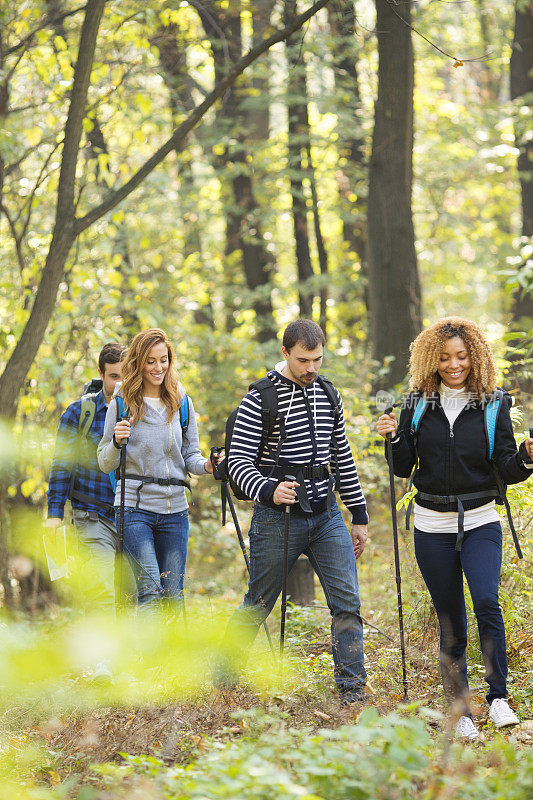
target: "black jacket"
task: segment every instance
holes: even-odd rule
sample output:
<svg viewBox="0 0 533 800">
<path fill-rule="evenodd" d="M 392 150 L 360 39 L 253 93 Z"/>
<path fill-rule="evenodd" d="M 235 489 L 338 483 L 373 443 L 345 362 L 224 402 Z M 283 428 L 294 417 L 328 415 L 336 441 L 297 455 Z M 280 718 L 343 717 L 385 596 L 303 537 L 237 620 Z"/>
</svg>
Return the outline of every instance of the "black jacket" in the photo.
<svg viewBox="0 0 533 800">
<path fill-rule="evenodd" d="M 419 466 L 414 479 L 414 484 L 419 491 L 439 495 L 453 495 L 497 489 L 493 468 L 489 460 L 483 408 L 478 402 L 467 405 L 460 413 L 451 429 L 437 393 L 434 398 L 429 398 L 427 408 L 418 426 L 417 443 Z M 509 410 L 512 403 L 508 393 L 504 395 L 496 426 L 493 460 L 504 484 L 514 484 L 526 480 L 533 472 L 523 465 L 530 460 L 523 443 L 517 451 Z M 395 474 L 400 477 L 409 477 L 415 465 L 416 455 L 414 438 L 410 431 L 417 396 L 411 393 L 404 404 L 400 416 L 398 436 L 392 447 Z M 457 511 L 457 503 L 437 504 L 416 497 L 416 501 L 420 506 L 439 511 Z M 466 511 L 481 506 L 492 498 L 465 500 L 463 504 Z"/>
</svg>

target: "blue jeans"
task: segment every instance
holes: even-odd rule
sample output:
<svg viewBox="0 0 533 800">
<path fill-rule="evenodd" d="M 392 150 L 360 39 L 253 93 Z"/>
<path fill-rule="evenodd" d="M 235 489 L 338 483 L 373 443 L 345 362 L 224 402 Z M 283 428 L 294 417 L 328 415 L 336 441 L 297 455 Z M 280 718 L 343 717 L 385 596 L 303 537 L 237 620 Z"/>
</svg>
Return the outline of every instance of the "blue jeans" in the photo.
<svg viewBox="0 0 533 800">
<path fill-rule="evenodd" d="M 126 507 L 124 517 L 124 534 L 123 547 L 136 579 L 139 606 L 148 606 L 159 603 L 162 598 L 181 600 L 182 596 L 187 551 L 189 528 L 188 510 L 175 513 L 161 514 L 145 510 Z M 120 513 L 117 508 L 115 516 L 117 529 L 119 533 Z"/>
<path fill-rule="evenodd" d="M 363 687 L 367 679 L 364 664 L 363 635 L 356 564 L 351 537 L 335 502 L 330 520 L 327 511 L 304 517 L 291 513 L 290 520 L 288 567 L 289 572 L 302 552 L 307 555 L 321 583 L 332 618 L 331 634 L 336 683 L 341 690 Z M 285 507 L 276 510 L 258 503 L 254 509 L 249 535 L 250 543 L 250 576 L 248 590 L 241 605 L 231 618 L 226 636 L 240 637 L 245 647 L 251 646 L 259 627 L 271 611 L 282 589 Z"/>
<path fill-rule="evenodd" d="M 466 578 L 473 603 L 485 668 L 485 679 L 489 687 L 486 701 L 506 697 L 507 660 L 504 624 L 499 604 L 498 589 L 502 555 L 502 530 L 499 522 L 493 522 L 465 532 L 462 548 L 460 552 L 455 551 L 456 533 L 426 533 L 415 530 L 414 538 L 416 559 L 434 604 L 440 625 L 440 668 L 446 697 L 451 702 L 467 697 L 468 687 L 466 658 L 467 636 L 467 621 L 463 587 L 463 573 Z"/>
</svg>

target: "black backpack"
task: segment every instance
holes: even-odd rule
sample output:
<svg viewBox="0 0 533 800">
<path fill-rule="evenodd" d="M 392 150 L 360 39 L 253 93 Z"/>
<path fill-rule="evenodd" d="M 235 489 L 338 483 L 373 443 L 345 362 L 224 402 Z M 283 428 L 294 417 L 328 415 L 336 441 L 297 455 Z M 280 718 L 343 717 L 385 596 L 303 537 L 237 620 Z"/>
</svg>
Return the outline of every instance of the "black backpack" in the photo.
<svg viewBox="0 0 533 800">
<path fill-rule="evenodd" d="M 249 390 L 254 389 L 259 392 L 261 400 L 262 430 L 256 465 L 260 463 L 263 454 L 267 449 L 274 458 L 274 468 L 278 465 L 279 455 L 286 436 L 284 415 L 278 412 L 278 394 L 276 386 L 266 377 L 250 384 Z M 225 453 L 225 458 L 220 466 L 214 466 L 214 477 L 229 485 L 235 497 L 240 500 L 251 500 L 228 474 L 227 467 L 227 461 L 239 405 L 230 414 L 227 419 L 224 449 Z M 324 391 L 332 408 L 335 430 L 340 416 L 340 409 L 333 384 L 326 378 L 319 375 L 317 379 L 318 384 Z M 339 475 L 337 453 L 338 447 L 334 433 L 332 439 L 332 460 L 336 475 L 335 488 L 339 487 Z M 278 420 L 280 425 L 280 434 L 276 447 L 272 448 L 268 442 Z"/>
</svg>

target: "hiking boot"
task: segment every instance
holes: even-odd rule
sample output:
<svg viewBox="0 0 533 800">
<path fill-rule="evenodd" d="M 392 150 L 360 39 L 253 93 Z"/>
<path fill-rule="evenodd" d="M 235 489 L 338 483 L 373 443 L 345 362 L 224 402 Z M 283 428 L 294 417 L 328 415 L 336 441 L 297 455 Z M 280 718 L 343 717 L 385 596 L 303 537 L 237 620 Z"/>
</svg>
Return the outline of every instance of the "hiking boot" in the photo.
<svg viewBox="0 0 533 800">
<path fill-rule="evenodd" d="M 510 707 L 506 699 L 502 698 L 497 698 L 492 701 L 489 712 L 489 716 L 496 728 L 500 728 L 508 726 L 519 724 L 519 719 L 512 709 Z"/>
<path fill-rule="evenodd" d="M 369 695 L 362 688 L 352 687 L 340 691 L 340 700 L 341 706 L 345 706 L 354 703 L 364 703 L 369 699 Z"/>
<path fill-rule="evenodd" d="M 97 684 L 104 685 L 108 684 L 112 684 L 114 679 L 109 663 L 105 661 L 97 663 L 91 677 L 91 682 Z"/>
<path fill-rule="evenodd" d="M 460 738 L 467 739 L 471 741 L 480 740 L 480 734 L 473 722 L 472 718 L 468 716 L 461 716 L 458 721 L 455 727 L 455 737 Z"/>
</svg>

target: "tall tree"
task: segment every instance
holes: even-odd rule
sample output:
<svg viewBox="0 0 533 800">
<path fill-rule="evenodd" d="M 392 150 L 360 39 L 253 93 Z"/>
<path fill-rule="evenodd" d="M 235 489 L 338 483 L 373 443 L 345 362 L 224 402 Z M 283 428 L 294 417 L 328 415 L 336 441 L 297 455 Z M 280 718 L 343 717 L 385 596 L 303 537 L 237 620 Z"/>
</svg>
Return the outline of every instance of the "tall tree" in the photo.
<svg viewBox="0 0 533 800">
<path fill-rule="evenodd" d="M 392 385 L 402 380 L 405 374 L 410 343 L 421 327 L 421 294 L 417 264 L 411 203 L 412 184 L 413 111 L 414 66 L 410 24 L 411 16 L 411 0 L 394 6 L 387 0 L 375 0 L 377 15 L 376 25 L 378 40 L 378 95 L 375 104 L 375 117 L 369 179 L 368 218 L 368 255 L 371 334 L 374 357 L 380 362 L 390 355 L 394 358 L 385 384 Z"/>
<path fill-rule="evenodd" d="M 167 25 L 161 24 L 149 41 L 158 48 L 161 71 L 169 92 L 169 105 L 173 121 L 173 127 L 177 126 L 179 116 L 191 112 L 194 108 L 193 85 L 187 64 L 187 37 L 178 22 L 171 22 Z M 193 156 L 191 151 L 192 133 L 183 149 L 178 148 L 176 154 L 180 182 L 179 197 L 181 208 L 179 212 L 184 224 L 183 258 L 189 269 L 194 265 L 194 271 L 207 281 L 209 268 L 204 259 L 201 230 L 201 215 L 189 211 L 194 205 L 193 199 L 197 192 L 193 166 Z M 214 328 L 214 313 L 211 296 L 206 295 L 194 314 L 195 323 Z"/>
<path fill-rule="evenodd" d="M 344 238 L 350 249 L 356 256 L 364 274 L 366 255 L 366 197 L 368 178 L 368 169 L 364 155 L 364 142 L 362 130 L 362 108 L 357 58 L 355 6 L 353 0 L 334 0 L 327 6 L 330 29 L 332 34 L 332 62 L 336 92 L 336 109 L 338 116 L 337 132 L 338 136 L 339 167 L 337 171 Z"/>
<path fill-rule="evenodd" d="M 303 43 L 293 38 L 287 41 L 286 52 L 288 75 L 286 97 L 288 121 L 288 159 L 296 260 L 297 266 L 300 315 L 311 318 L 313 314 L 313 303 L 316 291 L 313 285 L 314 272 L 311 255 L 308 217 L 307 197 L 303 180 L 308 180 L 311 191 L 311 201 L 320 272 L 322 277 L 322 289 L 320 295 L 320 316 L 322 324 L 326 325 L 327 280 L 328 260 L 321 228 L 318 199 L 311 149 L 311 135 L 308 108 L 307 72 L 303 52 Z M 286 26 L 297 15 L 297 0 L 284 0 L 284 19 Z"/>
<path fill-rule="evenodd" d="M 42 341 L 56 302 L 58 290 L 64 275 L 66 262 L 73 244 L 80 235 L 132 193 L 165 158 L 186 140 L 187 135 L 202 119 L 207 112 L 245 70 L 251 64 L 273 45 L 284 40 L 327 4 L 328 0 L 318 0 L 303 13 L 297 16 L 289 26 L 278 30 L 231 65 L 223 79 L 216 82 L 212 90 L 174 131 L 164 144 L 146 160 L 130 179 L 117 189 L 110 190 L 106 197 L 81 217 L 76 215 L 76 174 L 84 119 L 86 114 L 87 98 L 99 28 L 106 0 L 87 0 L 87 4 L 75 10 L 85 12 L 80 35 L 78 51 L 63 139 L 60 173 L 57 191 L 55 217 L 49 249 L 28 319 L 0 378 L 0 416 L 11 416 L 16 412 L 19 394 Z"/>
<path fill-rule="evenodd" d="M 253 294 L 252 302 L 256 318 L 256 336 L 261 343 L 273 339 L 275 332 L 270 286 L 272 263 L 262 229 L 262 212 L 254 183 L 253 161 L 246 142 L 246 129 L 247 113 L 244 103 L 248 87 L 243 81 L 227 92 L 217 114 L 217 127 L 226 133 L 224 151 L 221 159 L 229 174 L 233 195 L 226 208 L 226 255 L 230 263 L 235 253 L 240 253 L 247 287 Z M 222 80 L 231 64 L 242 56 L 242 43 L 241 0 L 233 0 L 225 8 L 214 2 L 198 4 L 196 7 L 207 35 L 210 39 L 217 79 Z"/>
<path fill-rule="evenodd" d="M 533 1 L 516 0 L 513 46 L 510 67 L 511 98 L 515 101 L 520 101 L 520 105 L 528 109 L 528 113 L 517 112 L 515 119 L 515 141 L 518 152 L 518 167 L 520 183 L 522 215 L 522 236 L 526 244 L 533 236 L 533 139 L 531 135 L 531 123 L 533 107 Z M 533 317 L 533 290 L 525 293 L 521 290 L 515 293 L 513 314 L 516 319 L 529 318 L 529 325 Z"/>
<path fill-rule="evenodd" d="M 517 105 L 514 124 L 515 144 L 519 154 L 517 163 L 520 183 L 522 218 L 521 236 L 524 245 L 530 244 L 533 236 L 533 140 L 531 136 L 531 122 L 533 107 L 533 3 L 529 0 L 516 0 L 513 44 L 510 65 L 510 82 L 511 98 Z M 513 295 L 512 316 L 512 326 L 514 330 L 531 331 L 533 319 L 533 289 L 531 276 L 527 282 L 522 280 L 531 264 L 531 257 L 526 257 L 519 268 L 519 284 Z M 523 376 L 521 369 L 513 369 L 521 389 L 533 395 L 533 379 L 529 368 L 527 377 Z M 511 352 L 511 362 L 521 361 L 515 350 Z M 513 340 L 511 344 L 522 350 L 523 342 Z M 518 109 L 519 106 L 528 110 L 528 114 Z"/>
</svg>

